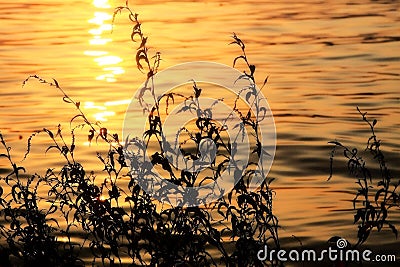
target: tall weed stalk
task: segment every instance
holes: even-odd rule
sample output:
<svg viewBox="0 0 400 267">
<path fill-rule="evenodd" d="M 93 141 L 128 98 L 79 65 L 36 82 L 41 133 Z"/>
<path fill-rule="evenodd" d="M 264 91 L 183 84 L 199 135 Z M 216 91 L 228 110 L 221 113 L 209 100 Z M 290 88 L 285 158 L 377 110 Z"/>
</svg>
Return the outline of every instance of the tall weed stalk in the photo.
<svg viewBox="0 0 400 267">
<path fill-rule="evenodd" d="M 372 161 L 377 162 L 379 172 L 377 178 L 373 175 L 368 162 L 362 158 L 357 148 L 350 148 L 337 141 L 328 142 L 334 145 L 332 151 L 330 159 L 330 174 L 329 179 L 331 179 L 333 172 L 333 161 L 337 150 L 341 150 L 347 162 L 347 167 L 351 175 L 355 177 L 358 189 L 353 200 L 354 218 L 354 224 L 358 224 L 357 238 L 358 240 L 354 246 L 356 247 L 367 241 L 368 238 L 373 230 L 381 231 L 384 227 L 388 227 L 392 231 L 396 238 L 398 237 L 398 231 L 393 222 L 389 219 L 389 215 L 396 210 L 400 209 L 400 191 L 399 193 L 400 180 L 394 179 L 386 161 L 383 151 L 381 149 L 381 143 L 376 134 L 377 119 L 369 120 L 366 112 L 362 112 L 357 106 L 357 111 L 361 116 L 363 121 L 368 125 L 371 135 L 368 139 L 365 150 L 372 156 Z"/>
</svg>

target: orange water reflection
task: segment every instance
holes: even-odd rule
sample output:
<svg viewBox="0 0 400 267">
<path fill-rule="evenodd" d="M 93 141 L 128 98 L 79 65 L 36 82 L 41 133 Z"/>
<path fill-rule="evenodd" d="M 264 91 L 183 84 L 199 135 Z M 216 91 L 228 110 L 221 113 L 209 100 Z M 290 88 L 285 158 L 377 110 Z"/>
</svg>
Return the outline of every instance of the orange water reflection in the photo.
<svg viewBox="0 0 400 267">
<path fill-rule="evenodd" d="M 329 155 L 328 141 L 336 138 L 351 146 L 364 147 L 364 143 L 369 136 L 356 111 L 356 105 L 379 121 L 379 134 L 392 167 L 399 173 L 400 130 L 399 89 L 400 60 L 398 34 L 400 27 L 397 1 L 361 1 L 356 5 L 349 5 L 347 1 L 331 1 L 329 5 L 300 1 L 296 5 L 283 1 L 152 1 L 130 1 L 142 20 L 152 52 L 162 51 L 162 69 L 175 64 L 196 60 L 214 61 L 230 65 L 239 52 L 237 47 L 227 45 L 231 32 L 235 31 L 247 44 L 250 61 L 257 65 L 258 80 L 262 81 L 269 74 L 271 78 L 264 90 L 275 116 L 278 135 L 278 148 L 270 176 L 276 178 L 273 184 L 277 194 L 274 205 L 282 227 L 281 237 L 295 236 L 307 241 L 326 241 L 330 235 L 338 234 L 352 238 L 356 237 L 357 226 L 352 224 L 353 214 L 342 211 L 351 208 L 356 185 L 344 170 L 327 183 Z M 72 2 L 64 1 L 40 1 L 27 7 L 26 1 L 2 2 L 1 28 L 0 32 L 2 75 L 0 130 L 10 140 L 23 136 L 23 142 L 10 142 L 17 159 L 26 152 L 26 140 L 32 131 L 63 123 L 67 132 L 70 119 L 74 114 L 69 105 L 60 105 L 59 94 L 33 82 L 20 89 L 21 81 L 30 73 L 57 79 L 70 95 L 75 96 L 91 121 L 99 121 L 112 132 L 120 132 L 125 109 L 133 92 L 143 81 L 131 60 L 130 26 L 124 15 L 118 18 L 112 35 L 111 28 L 114 1 L 102 0 Z M 33 172 L 45 171 L 44 166 L 59 166 L 59 155 L 55 153 L 43 153 L 47 139 L 39 137 L 33 140 L 37 155 L 31 154 L 29 159 L 33 167 L 27 169 Z M 98 165 L 97 157 L 85 151 L 79 151 L 86 168 L 90 170 Z M 392 235 L 386 239 L 376 234 L 376 244 L 385 245 L 392 243 Z M 81 132 L 80 143 L 87 140 L 87 129 Z M 92 142 L 92 149 L 97 151 L 102 143 Z M 82 35 L 82 28 L 89 37 Z"/>
<path fill-rule="evenodd" d="M 123 59 L 117 55 L 113 54 L 109 45 L 113 40 L 111 37 L 112 26 L 111 21 L 113 16 L 112 14 L 113 10 L 108 0 L 95 0 L 91 3 L 94 7 L 94 16 L 87 21 L 95 27 L 90 29 L 88 32 L 93 37 L 88 41 L 92 49 L 84 51 L 85 55 L 93 58 L 93 60 L 104 72 L 98 75 L 94 78 L 99 81 L 103 81 L 111 83 L 117 81 L 117 76 L 125 73 L 124 68 L 119 64 L 123 62 Z M 107 105 L 96 104 L 93 102 L 84 102 L 84 109 L 89 111 L 97 122 L 107 122 L 109 117 L 115 116 L 115 111 L 108 110 Z"/>
<path fill-rule="evenodd" d="M 89 40 L 89 44 L 94 48 L 91 50 L 87 50 L 83 53 L 88 56 L 94 57 L 94 62 L 104 70 L 104 73 L 97 76 L 95 80 L 103 80 L 107 82 L 114 82 L 117 80 L 116 76 L 126 73 L 122 66 L 117 65 L 122 62 L 122 58 L 116 55 L 111 54 L 107 49 L 105 45 L 111 42 L 112 38 L 106 36 L 111 33 L 112 27 L 111 21 L 112 19 L 112 13 L 111 6 L 107 0 L 94 0 L 92 4 L 95 8 L 94 16 L 88 20 L 89 23 L 95 25 L 95 28 L 90 29 L 88 32 L 92 35 L 92 39 Z"/>
</svg>

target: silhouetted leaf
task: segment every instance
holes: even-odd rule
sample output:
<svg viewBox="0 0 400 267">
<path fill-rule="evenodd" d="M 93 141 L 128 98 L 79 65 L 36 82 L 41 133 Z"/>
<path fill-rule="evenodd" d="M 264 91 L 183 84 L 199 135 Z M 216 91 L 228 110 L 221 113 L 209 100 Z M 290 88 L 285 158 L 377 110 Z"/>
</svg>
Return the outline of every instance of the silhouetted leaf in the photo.
<svg viewBox="0 0 400 267">
<path fill-rule="evenodd" d="M 398 231 L 394 225 L 390 223 L 388 223 L 388 225 L 394 234 L 395 234 L 396 238 L 398 238 Z"/>
<path fill-rule="evenodd" d="M 92 130 L 89 130 L 88 141 L 90 143 L 94 137 L 94 130 L 90 129 Z"/>
<path fill-rule="evenodd" d="M 364 217 L 365 212 L 363 211 L 365 210 L 359 209 L 358 209 L 356 214 L 354 216 L 354 222 L 352 223 L 357 223 L 360 219 L 360 218 Z"/>
<path fill-rule="evenodd" d="M 383 193 L 387 190 L 384 188 L 382 188 L 378 190 L 375 195 L 375 201 L 378 201 L 379 198 L 381 193 Z"/>
<path fill-rule="evenodd" d="M 102 138 L 107 139 L 108 132 L 107 128 L 102 128 L 101 127 L 100 132 L 99 134 Z"/>
<path fill-rule="evenodd" d="M 249 65 L 250 72 L 250 76 L 254 76 L 253 75 L 255 71 L 256 67 L 255 65 Z"/>
<path fill-rule="evenodd" d="M 63 99 L 64 102 L 68 103 L 72 103 L 72 102 L 68 97 L 64 96 Z"/>
<path fill-rule="evenodd" d="M 262 86 L 261 89 L 267 84 L 269 77 L 270 76 L 267 76 L 264 81 Z"/>
<path fill-rule="evenodd" d="M 60 88 L 57 80 L 53 78 L 54 83 L 57 88 Z"/>
<path fill-rule="evenodd" d="M 239 59 L 243 59 L 243 60 L 247 59 L 243 56 L 238 56 L 234 59 L 233 63 L 233 67 L 235 67 L 236 61 Z"/>
<path fill-rule="evenodd" d="M 80 114 L 77 114 L 79 115 L 75 115 L 70 121 L 70 124 L 77 118 L 79 117 L 84 118 L 84 116 Z"/>
<path fill-rule="evenodd" d="M 57 145 L 52 145 L 48 147 L 45 151 L 46 154 L 50 149 L 56 149 L 61 152 L 60 146 L 59 148 Z"/>
</svg>

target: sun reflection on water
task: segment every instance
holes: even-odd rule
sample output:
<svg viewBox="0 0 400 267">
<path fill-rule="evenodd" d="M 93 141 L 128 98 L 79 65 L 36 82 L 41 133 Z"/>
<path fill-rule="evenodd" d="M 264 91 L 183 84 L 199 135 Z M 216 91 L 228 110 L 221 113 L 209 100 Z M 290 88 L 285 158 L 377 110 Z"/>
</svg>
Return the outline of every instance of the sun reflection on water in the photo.
<svg viewBox="0 0 400 267">
<path fill-rule="evenodd" d="M 94 6 L 98 8 L 111 8 L 111 7 L 108 2 L 108 0 L 94 0 L 93 3 Z"/>
<path fill-rule="evenodd" d="M 107 119 L 106 117 L 114 116 L 115 114 L 115 112 L 113 111 L 109 111 L 105 106 L 97 105 L 96 106 L 94 102 L 85 102 L 84 105 L 84 109 L 89 110 L 94 110 L 98 111 L 93 114 L 94 117 L 97 122 L 103 122 L 107 121 Z"/>
<path fill-rule="evenodd" d="M 89 41 L 89 45 L 96 47 L 96 48 L 90 50 L 84 51 L 84 54 L 88 56 L 94 57 L 94 62 L 96 62 L 98 66 L 102 67 L 102 69 L 105 73 L 95 76 L 96 80 L 103 80 L 107 82 L 114 82 L 117 80 L 116 76 L 125 73 L 125 70 L 120 66 L 117 65 L 123 61 L 120 57 L 116 55 L 112 55 L 107 49 L 106 45 L 111 42 L 112 42 L 112 38 L 103 36 L 106 34 L 109 34 L 112 29 L 111 21 L 112 17 L 112 13 L 109 9 L 112 7 L 108 2 L 108 0 L 94 0 L 93 5 L 96 9 L 100 9 L 102 11 L 95 11 L 94 16 L 87 21 L 91 24 L 93 24 L 97 27 L 90 29 L 88 32 L 93 36 Z"/>
<path fill-rule="evenodd" d="M 123 59 L 114 53 L 112 47 L 111 43 L 113 40 L 111 36 L 112 26 L 111 21 L 113 17 L 113 12 L 109 0 L 93 0 L 92 4 L 94 11 L 92 18 L 88 19 L 88 23 L 94 26 L 87 32 L 92 36 L 89 41 L 91 48 L 83 52 L 85 55 L 93 58 L 93 62 L 102 70 L 96 74 L 94 78 L 99 81 L 112 82 L 117 82 L 117 76 L 125 73 L 124 68 L 120 65 L 123 61 Z M 109 120 L 109 117 L 115 116 L 116 112 L 109 109 L 109 106 L 125 105 L 130 102 L 126 100 L 119 100 L 112 102 L 107 102 L 103 104 L 99 103 L 89 102 L 84 102 L 84 109 L 88 111 L 94 118 L 98 122 L 105 122 Z"/>
</svg>

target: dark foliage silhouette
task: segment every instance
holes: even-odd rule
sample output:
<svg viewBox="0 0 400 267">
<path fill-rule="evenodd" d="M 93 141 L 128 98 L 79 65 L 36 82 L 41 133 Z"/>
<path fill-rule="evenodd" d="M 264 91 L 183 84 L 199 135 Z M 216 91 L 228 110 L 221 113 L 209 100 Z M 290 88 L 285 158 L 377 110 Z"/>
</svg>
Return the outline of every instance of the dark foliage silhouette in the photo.
<svg viewBox="0 0 400 267">
<path fill-rule="evenodd" d="M 381 143 L 376 134 L 376 130 L 377 120 L 375 119 L 371 122 L 367 117 L 367 113 L 357 108 L 357 110 L 362 117 L 362 119 L 370 128 L 371 135 L 368 140 L 365 150 L 372 156 L 372 161 L 375 161 L 379 167 L 378 177 L 375 177 L 369 167 L 367 167 L 367 161 L 360 155 L 358 148 L 350 148 L 337 141 L 328 142 L 334 145 L 331 155 L 330 162 L 330 174 L 329 179 L 331 179 L 333 172 L 333 161 L 335 153 L 339 149 L 343 151 L 343 154 L 347 161 L 347 167 L 349 171 L 356 179 L 356 183 L 359 188 L 353 200 L 353 207 L 355 211 L 354 220 L 354 224 L 358 223 L 358 229 L 357 236 L 358 240 L 354 247 L 358 246 L 366 241 L 373 230 L 381 231 L 383 227 L 387 226 L 392 231 L 396 238 L 398 237 L 398 231 L 393 223 L 389 219 L 390 212 L 400 208 L 400 199 L 399 190 L 400 180 L 395 180 L 389 169 L 383 152 L 381 149 Z"/>
<path fill-rule="evenodd" d="M 45 149 L 45 153 L 58 152 L 63 165 L 62 169 L 48 169 L 44 176 L 27 174 L 26 170 L 14 162 L 9 148 L 0 133 L 0 141 L 4 151 L 0 155 L 0 159 L 7 161 L 11 167 L 10 173 L 0 179 L 0 235 L 2 264 L 22 266 L 82 266 L 88 263 L 88 256 L 93 266 L 97 265 L 116 266 L 129 259 L 129 266 L 277 266 L 279 261 L 261 263 L 256 257 L 257 251 L 265 246 L 279 249 L 278 220 L 273 211 L 273 192 L 270 186 L 271 180 L 265 180 L 255 192 L 248 190 L 248 182 L 256 171 L 252 167 L 263 152 L 259 136 L 257 119 L 263 111 L 258 114 L 240 110 L 236 105 L 240 97 L 236 98 L 234 110 L 239 113 L 243 125 L 251 130 L 255 139 L 253 146 L 254 160 L 250 161 L 243 176 L 234 176 L 238 181 L 232 191 L 215 202 L 198 207 L 180 207 L 160 204 L 142 190 L 134 177 L 148 170 L 143 166 L 132 166 L 138 154 L 126 155 L 123 150 L 124 145 L 135 144 L 141 152 L 148 149 L 151 140 L 161 140 L 164 136 L 160 109 L 164 107 L 167 115 L 169 105 L 180 97 L 188 106 L 204 113 L 208 112 L 195 103 L 203 91 L 193 80 L 193 93 L 188 95 L 172 93 L 154 99 L 151 108 L 142 102 L 143 108 L 150 108 L 149 123 L 142 140 L 134 139 L 121 142 L 117 133 L 112 133 L 105 127 L 95 122 L 91 122 L 82 110 L 79 102 L 71 98 L 55 79 L 49 81 L 33 74 L 24 81 L 23 86 L 32 79 L 58 90 L 62 95 L 64 102 L 73 106 L 77 113 L 71 117 L 68 134 L 59 124 L 56 131 L 45 128 L 29 136 L 25 158 L 29 156 L 36 135 L 47 135 L 52 144 Z M 182 128 L 188 137 L 181 145 L 186 157 L 198 159 L 201 140 L 206 137 L 214 140 L 218 147 L 217 159 L 209 168 L 214 177 L 202 177 L 197 173 L 178 171 L 169 161 L 163 147 L 159 146 L 151 157 L 151 164 L 168 172 L 167 179 L 173 183 L 189 187 L 201 183 L 217 179 L 226 167 L 228 157 L 237 145 L 226 140 L 222 128 L 209 117 L 199 116 L 194 129 Z M 116 15 L 126 11 L 129 19 L 133 24 L 131 40 L 137 44 L 136 60 L 137 68 L 147 76 L 143 93 L 153 92 L 152 78 L 158 71 L 161 59 L 159 52 L 150 58 L 146 38 L 142 31 L 138 15 L 131 10 L 127 4 L 115 10 L 113 21 Z M 102 165 L 104 175 L 101 179 L 91 171 L 87 171 L 84 163 L 75 160 L 76 129 L 88 131 L 88 142 L 104 142 L 108 147 L 107 152 L 97 153 L 98 163 Z M 244 44 L 235 33 L 232 41 L 241 48 L 242 54 L 234 60 L 234 66 L 238 59 L 244 60 L 248 68 L 238 79 L 249 80 L 248 91 L 242 91 L 247 96 L 257 98 L 258 94 L 254 78 L 255 66 L 250 64 L 246 55 Z M 195 151 L 185 150 L 183 145 L 190 141 L 196 147 Z M 121 185 L 121 179 L 130 180 L 126 188 Z M 38 193 L 38 188 L 47 192 L 44 196 Z M 214 250 L 219 252 L 217 256 L 210 254 Z"/>
</svg>

